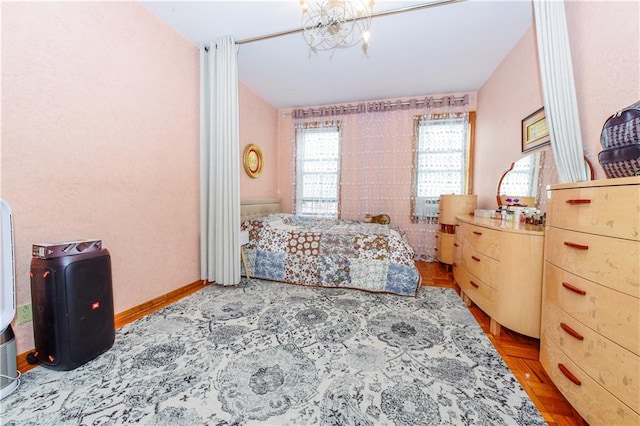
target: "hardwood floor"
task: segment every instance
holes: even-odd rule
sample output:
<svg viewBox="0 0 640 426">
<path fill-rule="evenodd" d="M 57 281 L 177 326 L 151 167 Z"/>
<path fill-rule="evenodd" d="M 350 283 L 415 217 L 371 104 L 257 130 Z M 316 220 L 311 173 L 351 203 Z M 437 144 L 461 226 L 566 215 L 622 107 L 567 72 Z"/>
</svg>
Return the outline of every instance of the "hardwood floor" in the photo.
<svg viewBox="0 0 640 426">
<path fill-rule="evenodd" d="M 583 426 L 587 424 L 571 406 L 562 395 L 552 382 L 543 369 L 539 361 L 539 340 L 522 335 L 502 327 L 502 331 L 499 337 L 494 336 L 489 333 L 490 318 L 482 311 L 473 304 L 469 309 L 499 353 L 536 406 L 547 423 L 552 426 Z M 436 262 L 430 263 L 418 261 L 416 265 L 423 279 L 423 285 L 454 288 L 459 294 L 460 290 L 454 283 L 452 274 L 446 265 Z"/>
</svg>

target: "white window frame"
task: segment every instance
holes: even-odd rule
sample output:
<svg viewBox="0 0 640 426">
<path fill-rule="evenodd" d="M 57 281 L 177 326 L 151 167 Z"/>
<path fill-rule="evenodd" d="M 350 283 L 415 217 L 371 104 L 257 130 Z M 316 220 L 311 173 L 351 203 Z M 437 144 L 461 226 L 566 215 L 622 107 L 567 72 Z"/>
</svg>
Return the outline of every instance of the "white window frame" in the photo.
<svg viewBox="0 0 640 426">
<path fill-rule="evenodd" d="M 304 216 L 338 218 L 339 214 L 340 186 L 340 164 L 341 138 L 340 127 L 336 125 L 329 126 L 299 128 L 297 131 L 296 154 L 296 214 Z M 314 142 L 308 136 L 312 138 L 315 134 L 328 132 L 335 132 L 337 146 L 335 156 L 327 156 L 316 160 L 321 160 L 331 167 L 327 169 L 310 171 L 305 169 L 305 144 Z M 330 175 L 335 176 L 336 182 L 336 192 L 330 196 L 305 196 L 303 192 L 305 179 L 320 175 Z M 309 205 L 315 206 L 309 210 Z M 332 206 L 335 208 L 326 208 Z"/>
</svg>

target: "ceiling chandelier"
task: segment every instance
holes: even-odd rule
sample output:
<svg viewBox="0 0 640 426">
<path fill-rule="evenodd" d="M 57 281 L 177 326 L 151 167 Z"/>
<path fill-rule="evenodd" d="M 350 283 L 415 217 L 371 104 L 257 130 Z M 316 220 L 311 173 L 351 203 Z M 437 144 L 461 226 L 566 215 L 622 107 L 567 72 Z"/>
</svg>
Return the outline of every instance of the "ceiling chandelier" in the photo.
<svg viewBox="0 0 640 426">
<path fill-rule="evenodd" d="M 300 0 L 302 8 L 302 28 L 305 41 L 312 52 L 332 50 L 351 47 L 361 42 L 363 51 L 367 53 L 369 34 L 373 8 L 373 0 L 322 0 L 311 4 L 305 0 Z"/>
</svg>

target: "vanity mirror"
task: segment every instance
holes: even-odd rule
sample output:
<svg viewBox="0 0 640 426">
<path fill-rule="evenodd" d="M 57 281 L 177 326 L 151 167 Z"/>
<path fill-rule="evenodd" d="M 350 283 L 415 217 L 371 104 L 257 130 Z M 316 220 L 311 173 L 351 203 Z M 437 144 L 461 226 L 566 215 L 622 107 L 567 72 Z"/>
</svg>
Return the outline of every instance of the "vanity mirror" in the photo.
<svg viewBox="0 0 640 426">
<path fill-rule="evenodd" d="M 496 199 L 498 206 L 505 206 L 512 205 L 519 206 L 534 207 L 544 212 L 546 205 L 545 189 L 548 185 L 559 182 L 551 149 L 544 149 L 528 155 L 513 163 L 502 175 L 498 182 Z M 594 170 L 592 165 L 585 155 L 585 169 L 590 180 L 594 180 Z"/>
</svg>

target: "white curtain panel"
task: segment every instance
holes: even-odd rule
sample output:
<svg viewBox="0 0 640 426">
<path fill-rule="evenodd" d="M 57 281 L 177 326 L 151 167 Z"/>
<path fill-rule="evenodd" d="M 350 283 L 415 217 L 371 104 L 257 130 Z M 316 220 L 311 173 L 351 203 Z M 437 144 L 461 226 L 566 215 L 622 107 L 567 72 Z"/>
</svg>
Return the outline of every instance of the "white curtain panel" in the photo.
<svg viewBox="0 0 640 426">
<path fill-rule="evenodd" d="M 201 187 L 201 279 L 221 285 L 238 285 L 241 279 L 239 234 L 240 230 L 240 198 L 239 191 L 240 169 L 237 48 L 233 37 L 224 36 L 211 43 L 208 49 L 204 46 L 200 48 L 201 93 L 200 139 L 201 171 L 200 175 Z"/>
<path fill-rule="evenodd" d="M 556 160 L 560 182 L 564 183 L 580 181 L 588 179 L 585 169 L 579 116 L 564 5 L 564 1 L 552 0 L 533 0 L 541 80 L 547 120 L 553 153 Z"/>
</svg>

